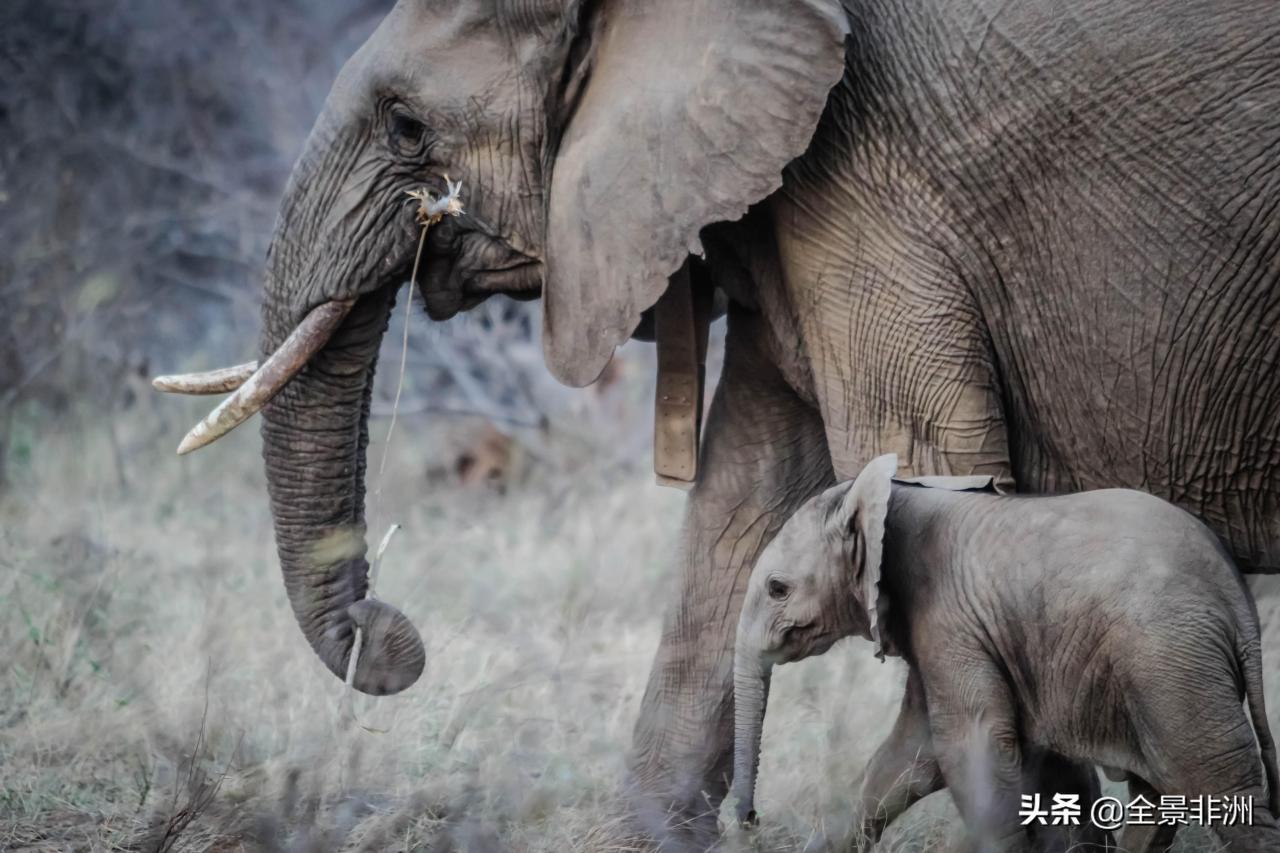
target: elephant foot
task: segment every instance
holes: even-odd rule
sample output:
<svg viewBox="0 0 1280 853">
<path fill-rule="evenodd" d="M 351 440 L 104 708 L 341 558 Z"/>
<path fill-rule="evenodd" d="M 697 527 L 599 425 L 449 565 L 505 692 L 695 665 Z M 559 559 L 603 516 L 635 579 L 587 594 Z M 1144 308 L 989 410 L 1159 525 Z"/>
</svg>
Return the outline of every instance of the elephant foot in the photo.
<svg viewBox="0 0 1280 853">
<path fill-rule="evenodd" d="M 733 720 L 731 660 L 727 654 L 698 656 L 696 650 L 708 647 L 722 650 L 727 643 L 664 642 L 635 729 L 632 749 L 629 755 L 625 796 L 634 826 L 661 851 L 696 853 L 714 848 L 720 837 L 719 813 L 732 775 Z M 691 657 L 667 656 L 671 646 L 682 650 L 695 649 Z"/>
<path fill-rule="evenodd" d="M 720 838 L 720 828 L 718 820 L 719 797 L 714 804 L 704 793 L 682 791 L 670 785 L 653 782 L 633 781 L 628 785 L 626 799 L 629 816 L 628 829 L 651 843 L 654 849 L 666 853 L 698 853 L 712 849 Z"/>
</svg>

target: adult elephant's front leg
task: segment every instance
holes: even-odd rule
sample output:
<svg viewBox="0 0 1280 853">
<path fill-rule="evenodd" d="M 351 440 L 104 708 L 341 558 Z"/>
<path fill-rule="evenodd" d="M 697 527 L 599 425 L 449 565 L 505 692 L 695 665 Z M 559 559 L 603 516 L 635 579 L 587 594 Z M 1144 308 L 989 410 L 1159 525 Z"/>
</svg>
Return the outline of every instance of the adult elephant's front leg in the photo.
<svg viewBox="0 0 1280 853">
<path fill-rule="evenodd" d="M 635 731 L 631 770 L 633 808 L 645 832 L 678 850 L 714 840 L 716 832 L 716 812 L 730 782 L 733 728 L 733 646 L 742 595 L 758 554 L 798 505 L 834 480 L 821 419 L 786 383 L 765 350 L 765 335 L 758 316 L 736 311 L 730 315 L 724 372 L 709 412 L 699 482 L 688 502 L 681 550 L 682 570 L 678 599 L 669 611 Z"/>
</svg>

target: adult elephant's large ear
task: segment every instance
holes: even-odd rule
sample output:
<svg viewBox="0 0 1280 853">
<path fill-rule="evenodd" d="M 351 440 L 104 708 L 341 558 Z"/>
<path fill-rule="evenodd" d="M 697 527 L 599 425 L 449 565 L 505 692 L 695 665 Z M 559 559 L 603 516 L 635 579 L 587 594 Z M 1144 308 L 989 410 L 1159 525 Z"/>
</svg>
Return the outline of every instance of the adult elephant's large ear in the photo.
<svg viewBox="0 0 1280 853">
<path fill-rule="evenodd" d="M 837 0 L 587 0 L 590 45 L 586 81 L 565 129 L 554 162 L 549 201 L 544 300 L 544 347 L 548 365 L 560 380 L 573 385 L 587 385 L 599 375 L 617 345 L 626 340 L 688 254 L 700 252 L 699 230 L 710 223 L 739 218 L 749 206 L 780 187 L 782 167 L 805 151 L 829 94 L 842 75 L 847 21 Z"/>
<path fill-rule="evenodd" d="M 887 646 L 883 621 L 889 606 L 881 591 L 883 540 L 893 480 L 898 468 L 897 455 L 890 453 L 873 459 L 859 474 L 851 486 L 835 486 L 832 491 L 843 490 L 828 520 L 829 533 L 843 545 L 852 567 L 853 595 L 866 612 L 870 636 L 876 647 L 877 656 L 883 659 Z"/>
</svg>

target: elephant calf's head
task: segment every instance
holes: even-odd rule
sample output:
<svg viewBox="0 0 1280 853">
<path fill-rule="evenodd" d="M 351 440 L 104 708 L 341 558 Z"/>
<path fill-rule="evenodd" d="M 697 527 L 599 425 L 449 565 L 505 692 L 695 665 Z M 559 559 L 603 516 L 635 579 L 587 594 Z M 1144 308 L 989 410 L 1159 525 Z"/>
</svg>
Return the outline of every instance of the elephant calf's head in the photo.
<svg viewBox="0 0 1280 853">
<path fill-rule="evenodd" d="M 839 484 L 807 502 L 786 523 L 760 557 L 751 575 L 739 621 L 735 652 L 735 764 L 733 792 L 738 802 L 738 819 L 746 824 L 754 820 L 754 788 L 771 666 L 825 653 L 840 638 L 857 634 L 873 640 L 882 656 L 885 642 L 881 634 L 881 554 L 892 479 L 897 469 L 897 455 L 889 454 L 873 460 L 852 483 Z"/>
</svg>

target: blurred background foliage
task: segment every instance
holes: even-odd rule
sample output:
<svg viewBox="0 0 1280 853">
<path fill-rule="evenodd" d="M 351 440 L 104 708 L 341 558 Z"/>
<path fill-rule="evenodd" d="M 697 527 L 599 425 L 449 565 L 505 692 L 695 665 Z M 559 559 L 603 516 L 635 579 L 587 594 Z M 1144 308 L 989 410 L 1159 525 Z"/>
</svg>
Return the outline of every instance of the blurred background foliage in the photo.
<svg viewBox="0 0 1280 853">
<path fill-rule="evenodd" d="M 65 413 L 78 401 L 111 408 L 130 405 L 143 377 L 156 369 L 245 360 L 256 347 L 258 279 L 284 180 L 337 70 L 391 4 L 386 0 L 297 0 L 202 2 L 195 0 L 10 0 L 0 12 L 0 234 L 0 432 L 12 452 L 15 412 Z"/>
</svg>

